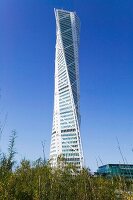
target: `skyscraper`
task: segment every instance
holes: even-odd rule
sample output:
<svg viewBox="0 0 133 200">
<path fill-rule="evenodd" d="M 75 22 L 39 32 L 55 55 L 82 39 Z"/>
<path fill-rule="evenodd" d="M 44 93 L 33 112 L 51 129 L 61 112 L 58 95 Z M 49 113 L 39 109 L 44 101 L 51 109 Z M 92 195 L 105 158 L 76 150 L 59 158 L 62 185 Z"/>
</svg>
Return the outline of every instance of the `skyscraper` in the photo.
<svg viewBox="0 0 133 200">
<path fill-rule="evenodd" d="M 55 65 L 55 83 L 54 100 L 53 123 L 52 133 L 51 140 L 50 157 L 52 166 L 57 166 L 57 160 L 58 156 L 62 155 L 65 159 L 67 163 L 71 163 L 76 165 L 81 170 L 83 166 L 83 154 L 80 133 L 80 113 L 79 96 L 80 98 L 79 91 L 79 70 L 78 72 L 79 64 L 78 54 L 79 48 L 79 38 L 80 24 L 79 19 L 75 12 L 71 12 L 63 10 L 57 9 L 55 10 L 56 26 L 56 42 Z"/>
</svg>

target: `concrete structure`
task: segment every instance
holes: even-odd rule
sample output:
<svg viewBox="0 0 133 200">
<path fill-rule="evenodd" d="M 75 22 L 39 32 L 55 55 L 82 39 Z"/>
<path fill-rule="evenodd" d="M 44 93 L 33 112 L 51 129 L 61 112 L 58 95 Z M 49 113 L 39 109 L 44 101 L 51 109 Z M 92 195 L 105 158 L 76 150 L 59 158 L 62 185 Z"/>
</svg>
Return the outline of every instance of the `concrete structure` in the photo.
<svg viewBox="0 0 133 200">
<path fill-rule="evenodd" d="M 76 168 L 82 169 L 83 165 L 83 154 L 80 133 L 80 112 L 79 97 L 80 99 L 79 90 L 79 69 L 78 71 L 79 65 L 79 38 L 80 24 L 79 19 L 75 12 L 71 12 L 63 10 L 55 10 L 56 26 L 56 42 L 55 65 L 55 83 L 54 100 L 53 123 L 50 153 L 51 165 L 57 167 L 57 158 L 61 155 L 64 157 L 66 162 L 74 164 L 78 167 Z"/>
</svg>

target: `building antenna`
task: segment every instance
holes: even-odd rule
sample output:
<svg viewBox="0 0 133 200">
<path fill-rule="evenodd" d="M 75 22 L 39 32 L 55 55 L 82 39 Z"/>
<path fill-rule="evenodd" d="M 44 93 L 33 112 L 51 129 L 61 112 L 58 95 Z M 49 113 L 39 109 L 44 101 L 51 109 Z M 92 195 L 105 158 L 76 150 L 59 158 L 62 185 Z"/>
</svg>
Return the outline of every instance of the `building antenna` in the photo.
<svg viewBox="0 0 133 200">
<path fill-rule="evenodd" d="M 8 113 L 6 113 L 3 123 L 1 125 L 1 121 L 0 124 L 0 141 L 2 136 L 6 123 L 7 123 Z"/>
<path fill-rule="evenodd" d="M 125 162 L 121 149 L 118 138 L 116 137 L 118 148 L 119 151 L 122 158 L 123 163 L 125 164 Z"/>
<path fill-rule="evenodd" d="M 102 165 L 104 165 L 99 155 L 98 157 Z"/>
<path fill-rule="evenodd" d="M 43 156 L 43 163 L 44 165 L 46 161 L 45 154 L 45 140 L 41 142 L 42 146 Z"/>
<path fill-rule="evenodd" d="M 97 158 L 96 159 L 97 169 L 99 166 Z"/>
</svg>

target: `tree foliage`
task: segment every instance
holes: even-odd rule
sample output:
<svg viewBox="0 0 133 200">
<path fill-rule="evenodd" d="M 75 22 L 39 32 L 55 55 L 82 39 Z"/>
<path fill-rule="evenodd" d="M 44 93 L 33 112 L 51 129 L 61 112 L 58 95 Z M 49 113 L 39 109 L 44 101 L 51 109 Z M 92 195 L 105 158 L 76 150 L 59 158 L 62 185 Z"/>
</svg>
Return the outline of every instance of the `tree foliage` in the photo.
<svg viewBox="0 0 133 200">
<path fill-rule="evenodd" d="M 86 168 L 79 172 L 74 166 L 70 165 L 63 164 L 63 159 L 61 159 L 58 168 L 54 169 L 51 168 L 48 162 L 44 162 L 44 159 L 40 158 L 33 162 L 23 159 L 18 166 L 14 167 L 15 161 L 15 156 L 16 152 L 14 147 L 16 134 L 14 130 L 9 142 L 8 152 L 9 153 L 5 154 L 1 152 L 0 157 L 0 200 L 113 200 L 122 199 L 120 200 L 128 199 L 132 199 L 132 183 L 121 179 L 117 177 L 110 179 L 103 177 L 98 177 L 90 174 L 90 170 Z"/>
</svg>

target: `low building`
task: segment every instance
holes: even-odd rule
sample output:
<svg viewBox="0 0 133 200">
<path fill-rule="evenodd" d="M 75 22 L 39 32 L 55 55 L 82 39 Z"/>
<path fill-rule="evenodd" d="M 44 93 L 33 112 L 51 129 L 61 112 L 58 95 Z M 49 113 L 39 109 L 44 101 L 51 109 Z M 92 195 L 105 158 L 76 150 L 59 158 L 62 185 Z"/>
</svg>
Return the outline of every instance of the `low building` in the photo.
<svg viewBox="0 0 133 200">
<path fill-rule="evenodd" d="M 123 178 L 132 179 L 133 181 L 133 165 L 131 164 L 108 164 L 106 165 L 100 166 L 97 171 L 96 174 L 99 175 L 107 177 L 118 176 L 125 177 Z"/>
</svg>

